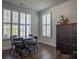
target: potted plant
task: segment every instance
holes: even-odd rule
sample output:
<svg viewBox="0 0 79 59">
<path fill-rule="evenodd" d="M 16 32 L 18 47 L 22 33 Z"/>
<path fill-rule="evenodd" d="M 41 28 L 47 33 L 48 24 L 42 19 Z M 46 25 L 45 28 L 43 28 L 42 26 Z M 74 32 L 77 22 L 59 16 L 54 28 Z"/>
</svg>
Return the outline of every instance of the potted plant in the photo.
<svg viewBox="0 0 79 59">
<path fill-rule="evenodd" d="M 68 19 L 66 16 L 60 16 L 60 21 L 59 19 L 58 23 L 63 24 L 67 24 L 69 20 Z"/>
</svg>

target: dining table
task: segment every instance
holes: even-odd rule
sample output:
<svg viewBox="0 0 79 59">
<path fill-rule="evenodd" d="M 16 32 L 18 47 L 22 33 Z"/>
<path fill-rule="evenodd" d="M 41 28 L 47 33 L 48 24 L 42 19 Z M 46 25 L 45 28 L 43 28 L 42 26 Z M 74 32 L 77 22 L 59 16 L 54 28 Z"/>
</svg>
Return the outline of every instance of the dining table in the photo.
<svg viewBox="0 0 79 59">
<path fill-rule="evenodd" d="M 32 36 L 28 36 L 26 37 L 15 37 L 12 39 L 16 39 L 15 42 L 15 43 L 19 43 L 22 42 L 23 39 L 23 42 L 32 42 L 33 41 L 33 37 Z M 22 40 L 18 40 L 21 38 L 22 38 Z"/>
</svg>

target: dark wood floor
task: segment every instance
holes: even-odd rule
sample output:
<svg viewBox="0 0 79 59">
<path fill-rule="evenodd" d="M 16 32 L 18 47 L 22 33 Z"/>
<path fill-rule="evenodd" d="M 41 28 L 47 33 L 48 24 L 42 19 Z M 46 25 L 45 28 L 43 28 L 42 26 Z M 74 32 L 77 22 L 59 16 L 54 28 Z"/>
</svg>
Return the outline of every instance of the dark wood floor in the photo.
<svg viewBox="0 0 79 59">
<path fill-rule="evenodd" d="M 31 55 L 26 55 L 21 58 L 24 59 L 76 59 L 74 58 L 73 57 L 69 55 L 65 55 L 61 54 L 58 52 L 56 52 L 56 48 L 45 44 L 39 43 L 38 46 L 39 49 L 38 52 L 34 53 L 29 54 Z M 20 57 L 18 56 L 13 56 L 8 52 L 10 51 L 3 51 L 2 55 L 2 59 L 20 59 Z"/>
</svg>

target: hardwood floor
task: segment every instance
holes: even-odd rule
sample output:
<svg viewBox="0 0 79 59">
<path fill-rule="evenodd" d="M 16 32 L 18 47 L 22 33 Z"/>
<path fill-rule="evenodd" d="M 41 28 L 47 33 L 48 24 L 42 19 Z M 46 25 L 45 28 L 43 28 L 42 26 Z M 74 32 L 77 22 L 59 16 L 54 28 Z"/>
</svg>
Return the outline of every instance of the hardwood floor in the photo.
<svg viewBox="0 0 79 59">
<path fill-rule="evenodd" d="M 59 52 L 56 52 L 56 48 L 45 44 L 39 43 L 38 46 L 39 49 L 38 52 L 34 53 L 32 53 L 28 55 L 23 56 L 22 59 L 76 59 L 72 57 L 72 56 L 60 54 Z M 9 49 L 8 51 L 3 51 L 2 55 L 2 59 L 20 59 L 20 57 L 18 56 L 13 56 L 9 53 Z"/>
</svg>

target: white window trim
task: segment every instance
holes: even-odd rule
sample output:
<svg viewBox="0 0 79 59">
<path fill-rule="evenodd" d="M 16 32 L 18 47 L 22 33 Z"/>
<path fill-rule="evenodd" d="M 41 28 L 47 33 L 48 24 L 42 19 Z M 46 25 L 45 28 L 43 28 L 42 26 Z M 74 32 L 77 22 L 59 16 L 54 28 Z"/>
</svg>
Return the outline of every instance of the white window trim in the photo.
<svg viewBox="0 0 79 59">
<path fill-rule="evenodd" d="M 15 10 L 5 9 L 6 8 L 3 9 L 2 14 L 4 13 L 4 9 L 6 10 L 10 10 L 11 12 L 11 16 L 10 14 L 11 20 L 11 22 L 9 23 L 7 23 L 3 22 L 4 18 L 3 20 L 4 14 L 2 17 L 2 29 L 3 29 L 4 29 L 3 26 L 5 24 L 10 24 L 10 37 L 12 34 L 12 24 L 15 25 L 17 24 L 18 26 L 18 35 L 20 38 L 20 13 L 22 12 L 17 11 L 15 12 L 18 12 L 18 23 L 12 23 L 12 15 L 12 11 L 16 11 Z M 32 29 L 31 24 L 33 23 L 29 24 L 24 24 L 21 25 L 25 25 L 25 36 L 27 36 L 27 34 L 26 30 L 27 30 L 26 26 L 30 25 L 31 29 L 31 33 L 32 33 Z M 11 38 L 4 38 L 3 35 L 4 34 L 3 30 L 2 31 L 2 40 L 7 40 Z M 25 13 L 25 23 L 26 23 L 27 18 L 26 15 L 28 14 L 32 16 L 31 14 L 27 13 Z M 31 20 L 32 22 L 32 17 Z M 24 12 L 23 11 L 23 13 L 24 13 Z"/>
<path fill-rule="evenodd" d="M 50 15 L 50 25 L 49 23 L 50 27 L 50 36 L 47 36 L 47 29 L 46 30 L 46 35 L 45 37 L 42 32 L 41 35 L 42 33 L 42 37 L 47 38 L 51 38 L 52 36 L 52 13 L 47 13 L 42 15 L 43 18 L 43 15 L 46 15 L 46 21 L 47 19 L 47 14 L 51 14 Z M 46 24 L 42 24 L 42 26 L 44 25 Z M 46 25 L 48 25 L 47 23 Z M 47 26 L 45 27 L 47 28 Z M 43 30 L 41 31 L 43 32 Z M 43 20 L 43 19 L 42 18 L 42 20 Z"/>
</svg>

